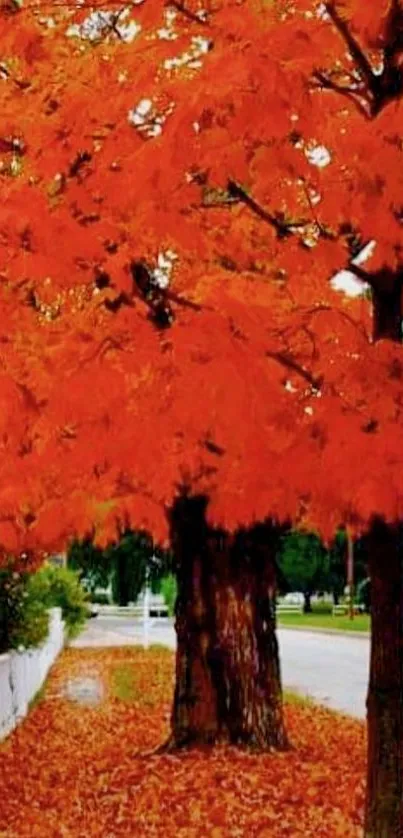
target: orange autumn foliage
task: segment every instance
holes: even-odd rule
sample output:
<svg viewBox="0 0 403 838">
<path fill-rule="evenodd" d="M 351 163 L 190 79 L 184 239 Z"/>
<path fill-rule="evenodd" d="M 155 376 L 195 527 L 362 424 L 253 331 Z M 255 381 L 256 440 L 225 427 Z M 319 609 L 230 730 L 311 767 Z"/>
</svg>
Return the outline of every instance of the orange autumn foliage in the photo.
<svg viewBox="0 0 403 838">
<path fill-rule="evenodd" d="M 179 756 L 150 754 L 166 733 L 173 682 L 173 654 L 160 648 L 148 652 L 138 649 L 82 650 L 67 650 L 53 669 L 45 694 L 24 723 L 0 747 L 0 831 L 4 838 L 49 838 L 53 835 L 96 838 L 106 835 L 149 838 L 163 833 L 168 838 L 324 838 L 357 838 L 361 833 L 365 755 L 364 724 L 317 707 L 292 704 L 286 706 L 287 726 L 295 749 L 287 753 L 256 754 L 229 747 L 217 747 L 212 754 L 195 749 Z M 66 691 L 79 678 L 100 678 L 104 689 L 101 703 L 94 706 L 80 704 L 67 698 Z"/>
<path fill-rule="evenodd" d="M 99 18 L 97 7 L 28 1 L 21 12 L 2 16 L 0 86 L 3 126 L 0 139 L 2 203 L 0 211 L 0 309 L 7 328 L 2 345 L 4 399 L 13 411 L 12 424 L 5 409 L 0 489 L 0 542 L 5 550 L 53 550 L 73 534 L 92 531 L 104 543 L 125 523 L 150 528 L 158 539 L 167 539 L 165 513 L 182 481 L 210 495 L 210 520 L 231 527 L 272 516 L 318 527 L 328 537 L 342 521 L 360 530 L 375 511 L 393 519 L 402 513 L 401 346 L 390 341 L 371 342 L 371 305 L 367 299 L 349 300 L 333 289 L 329 281 L 339 269 L 348 268 L 371 285 L 374 293 L 395 293 L 401 282 L 400 42 L 390 35 L 397 4 L 380 0 L 366 9 L 356 2 L 318 4 L 310 0 L 265 2 L 166 3 L 146 0 L 124 11 L 107 2 Z M 357 253 L 372 239 L 377 247 L 364 267 L 354 264 Z M 345 57 L 347 37 L 353 61 Z"/>
</svg>

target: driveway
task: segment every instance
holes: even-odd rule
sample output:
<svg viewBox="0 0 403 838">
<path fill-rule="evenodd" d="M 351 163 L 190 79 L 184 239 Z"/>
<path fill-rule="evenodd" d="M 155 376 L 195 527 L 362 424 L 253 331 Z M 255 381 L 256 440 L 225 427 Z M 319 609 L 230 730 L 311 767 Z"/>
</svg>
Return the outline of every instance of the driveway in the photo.
<svg viewBox="0 0 403 838">
<path fill-rule="evenodd" d="M 310 696 L 316 701 L 332 708 L 360 718 L 365 718 L 365 705 L 369 667 L 369 638 L 364 636 L 356 637 L 288 629 L 278 629 L 283 684 L 285 688 Z M 145 638 L 142 624 L 124 617 L 100 616 L 89 621 L 81 635 L 71 645 L 78 647 L 116 646 L 142 644 Z M 161 644 L 174 649 L 176 644 L 175 632 L 171 620 L 157 619 L 150 627 L 148 641 L 153 644 Z"/>
</svg>

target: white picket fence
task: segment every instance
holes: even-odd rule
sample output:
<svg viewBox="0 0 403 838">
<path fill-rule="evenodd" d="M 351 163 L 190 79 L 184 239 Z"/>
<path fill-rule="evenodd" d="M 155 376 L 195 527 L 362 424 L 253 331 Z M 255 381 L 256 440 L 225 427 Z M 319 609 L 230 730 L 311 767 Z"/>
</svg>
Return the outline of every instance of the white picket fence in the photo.
<svg viewBox="0 0 403 838">
<path fill-rule="evenodd" d="M 51 667 L 64 645 L 64 626 L 60 608 L 52 608 L 50 613 L 48 638 L 41 647 L 22 651 L 13 651 L 0 655 L 0 741 L 14 729 L 21 719 L 25 717 L 28 711 L 30 703 L 43 684 Z"/>
</svg>

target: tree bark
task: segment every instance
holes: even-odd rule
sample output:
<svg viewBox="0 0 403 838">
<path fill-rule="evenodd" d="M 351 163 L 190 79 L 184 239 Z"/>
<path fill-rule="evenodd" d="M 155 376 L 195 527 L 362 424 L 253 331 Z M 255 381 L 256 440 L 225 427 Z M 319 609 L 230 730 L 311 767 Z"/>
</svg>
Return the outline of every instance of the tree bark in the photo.
<svg viewBox="0 0 403 838">
<path fill-rule="evenodd" d="M 380 291 L 373 289 L 373 337 L 374 341 L 381 339 L 388 339 L 398 343 L 402 342 L 402 281 L 400 277 L 393 282 L 389 290 Z"/>
<path fill-rule="evenodd" d="M 261 750 L 287 748 L 288 744 L 284 726 L 278 648 L 275 630 L 275 568 L 262 532 L 244 533 L 234 537 L 209 529 L 205 522 L 205 501 L 201 498 L 185 498 L 177 506 L 173 520 L 172 539 L 178 563 L 178 597 L 176 607 L 177 650 L 176 661 L 176 683 L 171 722 L 171 746 L 208 745 L 223 741 L 243 745 Z"/>
<path fill-rule="evenodd" d="M 368 764 L 365 838 L 400 838 L 403 834 L 403 585 L 402 530 L 400 526 L 389 526 L 378 520 L 373 524 L 369 538 L 370 562 L 372 631 L 369 692 L 367 702 L 368 724 Z"/>
<path fill-rule="evenodd" d="M 311 592 L 305 592 L 304 595 L 304 604 L 303 611 L 305 614 L 310 613 L 312 613 L 311 598 Z"/>
</svg>

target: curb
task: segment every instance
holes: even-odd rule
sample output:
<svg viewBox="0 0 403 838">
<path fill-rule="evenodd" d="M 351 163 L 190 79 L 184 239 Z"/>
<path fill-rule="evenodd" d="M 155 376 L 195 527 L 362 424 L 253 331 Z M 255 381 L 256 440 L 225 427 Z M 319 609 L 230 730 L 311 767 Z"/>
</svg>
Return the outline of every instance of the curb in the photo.
<svg viewBox="0 0 403 838">
<path fill-rule="evenodd" d="M 348 637 L 352 637 L 366 640 L 370 640 L 370 633 L 361 631 L 353 631 L 328 628 L 322 628 L 314 626 L 292 626 L 279 623 L 277 625 L 277 630 L 294 631 L 322 634 L 330 636 L 335 636 L 333 635 Z"/>
</svg>

